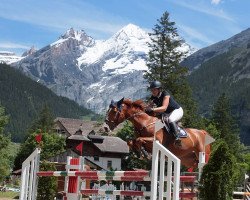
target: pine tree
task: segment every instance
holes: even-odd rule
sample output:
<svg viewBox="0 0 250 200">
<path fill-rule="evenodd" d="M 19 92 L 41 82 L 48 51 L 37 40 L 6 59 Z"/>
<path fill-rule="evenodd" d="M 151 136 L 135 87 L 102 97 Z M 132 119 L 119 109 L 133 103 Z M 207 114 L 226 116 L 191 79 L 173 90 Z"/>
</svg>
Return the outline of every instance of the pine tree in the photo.
<svg viewBox="0 0 250 200">
<path fill-rule="evenodd" d="M 233 117 L 231 113 L 231 107 L 229 98 L 227 97 L 225 93 L 223 93 L 214 104 L 212 112 L 212 120 L 215 124 L 216 128 L 219 132 L 218 138 L 225 140 L 226 142 L 230 147 L 230 151 L 238 158 L 240 158 L 240 152 L 242 149 L 241 142 L 240 144 L 239 130 L 237 126 L 236 121 Z"/>
<path fill-rule="evenodd" d="M 204 166 L 202 175 L 200 181 L 200 185 L 199 190 L 200 192 L 199 199 L 204 200 L 231 200 L 233 195 L 233 191 L 238 177 L 239 171 L 236 164 L 236 160 L 232 153 L 230 153 L 228 145 L 222 140 L 217 141 L 217 145 L 214 145 L 214 150 L 208 163 Z"/>
<path fill-rule="evenodd" d="M 5 114 L 5 110 L 0 104 L 0 134 L 2 134 L 5 127 L 8 123 L 8 121 L 9 117 L 6 115 Z"/>
<path fill-rule="evenodd" d="M 175 23 L 169 21 L 169 13 L 165 12 L 161 18 L 157 20 L 158 22 L 153 29 L 153 33 L 150 33 L 151 42 L 149 44 L 150 51 L 149 51 L 147 64 L 149 71 L 144 75 L 149 81 L 158 80 L 165 86 L 169 86 L 173 91 L 173 92 L 178 90 L 177 82 L 182 85 L 181 81 L 184 77 L 187 71 L 187 69 L 180 66 L 180 61 L 185 54 L 177 49 L 182 45 L 183 41 L 179 39 L 179 36 L 175 27 L 174 28 Z"/>
<path fill-rule="evenodd" d="M 5 176 L 9 175 L 10 171 L 10 166 L 11 162 L 10 157 L 8 150 L 8 148 L 10 144 L 10 139 L 6 136 L 4 134 L 4 129 L 8 122 L 8 116 L 5 115 L 5 110 L 4 108 L 0 106 L 0 181 L 2 181 L 5 177 Z"/>
<path fill-rule="evenodd" d="M 27 134 L 26 130 L 30 127 L 30 124 L 42 109 L 45 103 L 47 104 L 55 116 L 58 116 L 70 118 L 81 118 L 85 117 L 87 119 L 96 120 L 102 116 L 97 115 L 91 111 L 83 107 L 78 105 L 76 102 L 65 97 L 59 97 L 49 89 L 41 84 L 34 81 L 9 65 L 3 64 L 0 63 L 0 100 L 1 104 L 5 106 L 6 113 L 8 113 L 10 122 L 4 129 L 11 134 L 11 140 L 19 143 L 25 141 Z"/>
<path fill-rule="evenodd" d="M 161 18 L 157 20 L 157 23 L 153 29 L 153 33 L 150 34 L 151 40 L 149 44 L 149 48 L 150 48 L 148 56 L 147 65 L 149 70 L 145 74 L 145 78 L 150 82 L 156 80 L 160 81 L 162 83 L 163 89 L 169 91 L 174 97 L 181 105 L 184 109 L 184 117 L 182 121 L 186 126 L 198 126 L 199 121 L 200 121 L 197 115 L 197 108 L 196 104 L 192 98 L 192 91 L 186 79 L 187 72 L 188 72 L 187 68 L 180 65 L 181 61 L 187 53 L 179 50 L 184 41 L 179 37 L 177 30 L 174 26 L 176 22 L 171 22 L 169 18 L 169 13 L 165 12 Z"/>
<path fill-rule="evenodd" d="M 30 132 L 32 133 L 38 130 L 39 129 L 43 132 L 50 132 L 52 130 L 54 123 L 54 118 L 51 111 L 48 106 L 49 105 L 45 105 L 41 111 L 37 119 L 33 122 L 29 131 Z"/>
</svg>

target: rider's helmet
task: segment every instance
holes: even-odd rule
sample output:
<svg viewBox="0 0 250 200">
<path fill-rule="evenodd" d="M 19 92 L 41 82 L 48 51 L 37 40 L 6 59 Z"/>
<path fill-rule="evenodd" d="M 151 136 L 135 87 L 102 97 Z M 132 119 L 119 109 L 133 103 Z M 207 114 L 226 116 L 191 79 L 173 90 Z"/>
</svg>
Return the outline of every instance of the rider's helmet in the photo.
<svg viewBox="0 0 250 200">
<path fill-rule="evenodd" d="M 149 89 L 157 88 L 158 89 L 162 87 L 162 86 L 161 82 L 157 81 L 153 81 L 153 83 L 152 81 L 149 87 Z"/>
</svg>

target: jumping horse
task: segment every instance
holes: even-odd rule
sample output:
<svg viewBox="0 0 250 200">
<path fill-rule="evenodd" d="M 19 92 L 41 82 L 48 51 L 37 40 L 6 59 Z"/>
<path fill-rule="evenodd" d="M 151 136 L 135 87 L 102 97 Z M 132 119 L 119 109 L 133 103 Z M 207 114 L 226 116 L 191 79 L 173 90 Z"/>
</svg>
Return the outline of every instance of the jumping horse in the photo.
<svg viewBox="0 0 250 200">
<path fill-rule="evenodd" d="M 208 161 L 211 149 L 210 145 L 205 145 L 205 137 L 208 133 L 204 130 L 200 130 L 191 128 L 184 128 L 188 136 L 185 138 L 181 138 L 181 145 L 176 145 L 174 135 L 167 133 L 167 129 L 162 128 L 155 132 L 155 125 L 158 120 L 162 120 L 157 117 L 148 115 L 145 111 L 146 104 L 141 100 L 132 101 L 129 99 L 125 99 L 123 98 L 117 102 L 112 101 L 106 114 L 105 122 L 109 127 L 111 131 L 121 123 L 127 120 L 133 124 L 135 130 L 134 133 L 135 139 L 127 142 L 130 149 L 139 151 L 143 151 L 147 153 L 152 153 L 152 146 L 154 138 L 162 144 L 180 159 L 183 165 L 189 168 L 196 168 L 198 164 L 199 152 L 205 152 L 206 162 Z"/>
</svg>

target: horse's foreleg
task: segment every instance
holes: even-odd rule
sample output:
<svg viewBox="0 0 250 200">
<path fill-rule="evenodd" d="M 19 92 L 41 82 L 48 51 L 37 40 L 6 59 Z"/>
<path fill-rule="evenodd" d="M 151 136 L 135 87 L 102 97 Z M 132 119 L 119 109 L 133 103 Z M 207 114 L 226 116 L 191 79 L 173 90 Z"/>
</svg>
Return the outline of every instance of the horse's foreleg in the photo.
<svg viewBox="0 0 250 200">
<path fill-rule="evenodd" d="M 154 138 L 152 137 L 138 137 L 136 140 L 137 145 L 140 147 L 141 151 L 146 158 L 151 159 L 151 155 L 150 157 L 149 153 L 152 153 L 152 149 Z"/>
<path fill-rule="evenodd" d="M 136 139 L 136 143 L 140 146 L 144 145 L 146 148 L 146 149 L 151 151 L 152 149 L 152 147 L 154 139 L 153 137 L 139 137 Z"/>
<path fill-rule="evenodd" d="M 136 146 L 136 141 L 134 140 L 129 140 L 128 139 L 127 144 L 129 147 L 129 148 L 137 158 L 141 158 L 142 156 L 141 157 L 141 152 L 137 145 Z"/>
<path fill-rule="evenodd" d="M 148 154 L 151 153 L 152 153 L 152 149 L 154 138 L 152 137 L 139 137 L 133 140 L 128 141 L 127 143 L 131 150 L 136 153 L 137 157 L 139 158 L 143 157 L 149 159 L 152 157 Z M 137 153 L 139 152 L 140 154 Z"/>
</svg>

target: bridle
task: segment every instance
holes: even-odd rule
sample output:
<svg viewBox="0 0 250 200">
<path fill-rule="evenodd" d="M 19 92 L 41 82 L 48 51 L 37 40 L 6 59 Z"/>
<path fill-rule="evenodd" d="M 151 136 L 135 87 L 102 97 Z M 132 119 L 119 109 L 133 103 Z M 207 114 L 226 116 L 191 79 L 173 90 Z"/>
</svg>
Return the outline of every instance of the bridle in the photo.
<svg viewBox="0 0 250 200">
<path fill-rule="evenodd" d="M 107 122 L 111 124 L 112 124 L 113 127 L 116 127 L 118 124 L 118 122 L 121 112 L 122 111 L 118 109 L 118 112 L 117 110 L 114 118 L 114 120 L 110 120 L 108 119 L 108 115 L 111 110 L 111 109 L 110 107 L 105 118 L 105 122 L 107 123 Z M 125 121 L 135 117 L 135 116 L 143 114 L 147 114 L 145 112 L 141 111 L 135 113 L 134 114 L 124 119 L 123 121 Z"/>
<path fill-rule="evenodd" d="M 113 127 L 115 127 L 119 124 L 118 121 L 122 110 L 117 109 L 119 110 L 117 110 L 115 115 L 114 120 L 110 120 L 108 119 L 108 115 L 111 109 L 110 107 L 107 113 L 107 115 L 105 119 L 105 122 L 109 122 Z M 146 125 L 144 125 L 138 130 L 139 129 L 135 130 L 140 134 L 141 134 L 141 131 L 149 127 L 150 126 L 155 124 L 159 119 L 157 120 L 152 122 Z M 136 116 L 143 114 L 147 114 L 146 113 L 142 111 L 139 111 L 126 118 L 121 122 L 131 119 L 132 119 Z"/>
<path fill-rule="evenodd" d="M 112 126 L 116 127 L 118 124 L 118 120 L 121 112 L 118 110 L 115 115 L 114 120 L 110 120 L 108 119 L 108 115 L 110 112 L 112 108 L 110 107 L 106 115 L 105 120 L 106 123 L 111 123 L 112 125 Z"/>
</svg>

